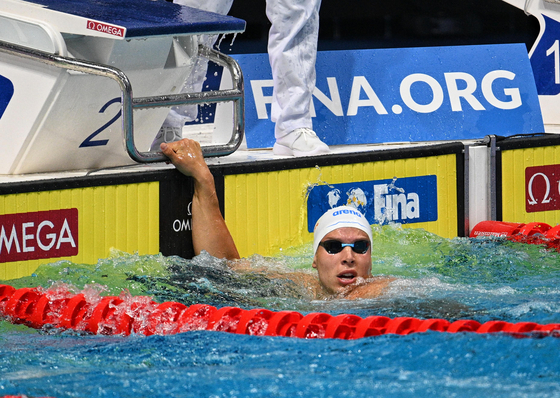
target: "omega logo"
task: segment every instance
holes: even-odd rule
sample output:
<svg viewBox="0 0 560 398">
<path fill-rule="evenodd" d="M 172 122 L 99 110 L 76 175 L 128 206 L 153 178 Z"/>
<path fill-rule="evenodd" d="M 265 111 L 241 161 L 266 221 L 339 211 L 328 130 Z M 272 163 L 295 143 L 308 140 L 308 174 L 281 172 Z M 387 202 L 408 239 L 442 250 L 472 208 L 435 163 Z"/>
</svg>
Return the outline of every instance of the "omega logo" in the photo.
<svg viewBox="0 0 560 398">
<path fill-rule="evenodd" d="M 560 209 L 560 165 L 546 165 L 548 166 L 528 167 L 525 171 L 526 197 L 526 211 L 531 212 L 557 210 Z"/>
<path fill-rule="evenodd" d="M 88 19 L 86 26 L 87 30 L 92 30 L 108 34 L 116 36 L 124 37 L 125 33 L 124 28 L 100 22 L 93 21 Z"/>
<path fill-rule="evenodd" d="M 192 218 L 191 220 L 192 213 L 191 208 L 192 210 L 192 202 L 190 202 L 187 206 L 187 213 L 188 219 L 175 219 L 172 224 L 173 231 L 177 233 L 177 232 L 190 231 L 192 228 Z"/>
<path fill-rule="evenodd" d="M 542 173 L 535 173 L 530 179 L 528 185 L 528 194 L 530 198 L 530 200 L 528 201 L 530 205 L 534 205 L 538 203 L 538 202 L 535 198 L 533 192 L 533 184 L 535 177 L 540 176 L 542 176 L 544 180 L 546 185 L 546 189 L 544 197 L 541 202 L 542 203 L 548 203 L 551 201 L 550 194 L 550 181 L 548 177 L 544 174 Z M 560 188 L 559 191 L 560 193 Z"/>
</svg>

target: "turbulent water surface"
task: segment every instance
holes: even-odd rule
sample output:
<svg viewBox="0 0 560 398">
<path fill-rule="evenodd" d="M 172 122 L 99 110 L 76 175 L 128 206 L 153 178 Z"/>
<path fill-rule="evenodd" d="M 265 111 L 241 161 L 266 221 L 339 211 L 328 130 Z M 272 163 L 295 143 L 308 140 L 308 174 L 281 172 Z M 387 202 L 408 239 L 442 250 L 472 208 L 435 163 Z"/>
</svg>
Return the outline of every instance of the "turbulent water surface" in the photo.
<svg viewBox="0 0 560 398">
<path fill-rule="evenodd" d="M 308 340 L 274 337 L 257 337 L 205 331 L 190 332 L 169 336 L 92 336 L 76 332 L 47 329 L 38 331 L 3 321 L 0 325 L 0 395 L 18 394 L 58 397 L 283 397 L 445 396 L 542 397 L 560 396 L 560 337 L 514 337 L 506 334 L 446 333 L 432 332 L 407 335 L 386 335 L 354 340 Z M 188 261 L 177 257 L 145 256 L 116 253 L 94 265 L 75 264 L 64 261 L 43 265 L 30 277 L 1 282 L 17 287 L 40 286 L 58 286 L 99 295 L 118 295 L 124 290 L 133 295 L 147 295 L 159 302 L 174 301 L 186 304 L 205 303 L 219 307 L 227 306 L 308 312 L 351 313 L 364 317 L 375 315 L 477 320 L 482 323 L 491 320 L 514 322 L 560 323 L 560 254 L 540 246 L 497 240 L 444 239 L 420 230 L 387 226 L 374 229 L 373 273 L 397 277 L 383 297 L 366 300 L 312 300 L 308 291 L 293 283 L 269 277 L 271 273 L 290 271 L 311 272 L 311 245 L 292 249 L 277 258 L 252 257 L 248 261 L 260 271 L 240 274 L 231 271 L 223 261 L 204 255 Z"/>
</svg>

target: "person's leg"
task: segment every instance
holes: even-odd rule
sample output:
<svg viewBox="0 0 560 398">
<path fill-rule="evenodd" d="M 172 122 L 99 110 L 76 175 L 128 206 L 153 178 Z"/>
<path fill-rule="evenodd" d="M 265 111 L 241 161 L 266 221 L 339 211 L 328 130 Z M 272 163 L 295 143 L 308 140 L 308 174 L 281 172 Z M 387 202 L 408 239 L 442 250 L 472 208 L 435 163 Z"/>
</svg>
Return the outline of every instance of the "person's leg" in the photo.
<svg viewBox="0 0 560 398">
<path fill-rule="evenodd" d="M 176 141 L 182 138 L 182 129 L 186 122 L 196 120 L 198 113 L 198 105 L 185 105 L 171 108 L 159 132 L 151 146 L 151 150 L 158 150 L 161 142 L 167 142 Z M 206 75 L 208 60 L 201 57 L 196 59 L 192 69 L 183 86 L 180 92 L 201 92 Z M 228 13 L 234 0 L 173 0 L 174 3 L 224 15 Z M 198 38 L 199 43 L 211 47 L 214 45 L 217 35 L 205 35 Z"/>
<path fill-rule="evenodd" d="M 312 130 L 312 122 L 310 112 L 311 101 L 316 79 L 315 70 L 319 24 L 319 11 L 321 0 L 267 0 L 266 13 L 272 25 L 269 34 L 268 50 L 274 83 L 274 88 L 271 118 L 275 125 L 275 132 L 276 142 L 273 153 L 281 155 L 310 155 L 328 152 L 328 147 L 322 143 Z"/>
</svg>

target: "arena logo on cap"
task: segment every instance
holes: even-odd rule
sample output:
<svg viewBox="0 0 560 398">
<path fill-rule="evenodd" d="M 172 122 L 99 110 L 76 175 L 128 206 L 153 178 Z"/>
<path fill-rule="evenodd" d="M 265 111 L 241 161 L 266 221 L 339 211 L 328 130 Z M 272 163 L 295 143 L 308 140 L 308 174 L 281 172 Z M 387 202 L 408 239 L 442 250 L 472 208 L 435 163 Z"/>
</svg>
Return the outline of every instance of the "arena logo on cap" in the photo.
<svg viewBox="0 0 560 398">
<path fill-rule="evenodd" d="M 333 217 L 340 216 L 338 215 L 351 214 L 359 217 L 363 217 L 362 216 L 361 212 L 355 211 L 344 209 L 340 210 L 339 210 L 333 213 Z"/>
<path fill-rule="evenodd" d="M 352 206 L 363 215 L 364 215 L 370 224 L 379 224 L 398 223 L 405 224 L 434 221 L 438 220 L 437 197 L 437 177 L 433 175 L 401 178 L 396 177 L 392 179 L 315 186 L 310 189 L 307 205 L 308 209 L 308 231 L 312 232 L 314 225 L 323 213 L 332 208 L 343 205 Z"/>
</svg>

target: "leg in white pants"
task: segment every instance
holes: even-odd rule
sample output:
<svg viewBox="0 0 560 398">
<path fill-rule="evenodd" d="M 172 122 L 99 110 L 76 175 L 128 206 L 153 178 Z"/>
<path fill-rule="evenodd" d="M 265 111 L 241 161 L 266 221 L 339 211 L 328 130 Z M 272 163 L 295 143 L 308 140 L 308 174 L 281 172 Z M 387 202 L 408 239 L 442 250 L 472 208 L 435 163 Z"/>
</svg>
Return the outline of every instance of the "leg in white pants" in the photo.
<svg viewBox="0 0 560 398">
<path fill-rule="evenodd" d="M 319 11 L 322 0 L 266 0 L 266 14 L 272 25 L 269 34 L 268 50 L 274 84 L 271 118 L 275 125 L 275 136 L 277 141 L 274 147 L 274 153 L 281 155 L 310 155 L 328 152 L 328 147 L 322 143 L 312 130 L 310 108 L 315 82 L 315 69 L 319 24 Z M 226 15 L 231 7 L 233 0 L 175 0 L 176 3 Z M 196 65 L 184 88 L 193 91 L 200 91 L 204 79 L 206 68 L 201 65 Z M 185 111 L 176 111 L 187 115 Z M 170 112 L 169 120 L 174 112 Z M 214 36 L 211 41 L 216 41 Z"/>
<path fill-rule="evenodd" d="M 310 109 L 316 78 L 315 68 L 319 26 L 319 11 L 322 0 L 267 0 L 266 13 L 272 25 L 269 34 L 268 51 L 274 84 L 271 118 L 275 125 L 275 131 L 276 143 L 273 149 L 275 154 L 282 155 L 310 155 L 328 152 L 328 147 L 322 143 L 312 130 L 312 123 Z"/>
<path fill-rule="evenodd" d="M 313 90 L 315 86 L 315 67 L 319 22 L 319 9 L 321 0 L 267 0 L 266 13 L 272 24 L 269 34 L 268 49 L 269 58 L 274 82 L 274 89 L 272 111 L 272 121 L 276 123 L 275 132 L 276 139 L 282 137 L 297 128 L 303 127 L 312 128 L 312 123 L 309 110 Z"/>
</svg>

